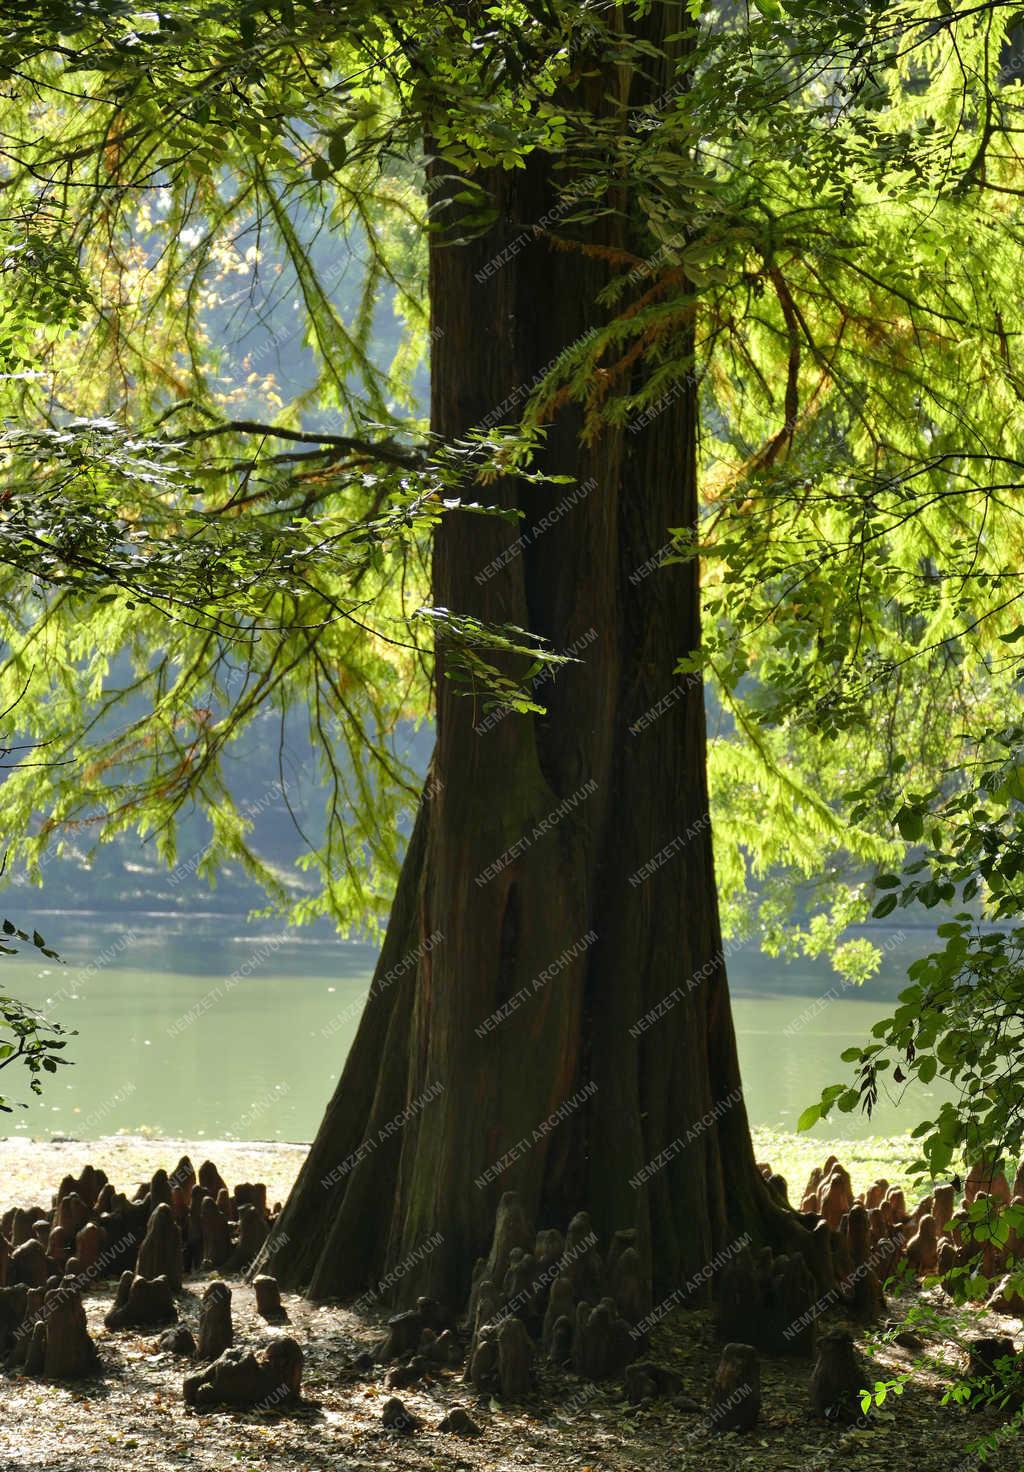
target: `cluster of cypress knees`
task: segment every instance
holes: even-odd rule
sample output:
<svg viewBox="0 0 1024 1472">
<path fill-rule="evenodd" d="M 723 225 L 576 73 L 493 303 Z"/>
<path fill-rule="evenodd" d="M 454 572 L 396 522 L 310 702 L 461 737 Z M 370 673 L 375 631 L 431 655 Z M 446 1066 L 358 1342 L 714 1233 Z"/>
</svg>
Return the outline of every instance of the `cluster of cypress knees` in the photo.
<svg viewBox="0 0 1024 1472">
<path fill-rule="evenodd" d="M 265 1185 L 244 1183 L 229 1191 L 212 1161 L 195 1170 L 186 1156 L 170 1175 L 162 1169 L 128 1201 L 93 1166 L 63 1180 L 50 1210 L 14 1208 L 0 1217 L 0 1362 L 26 1373 L 71 1380 L 100 1372 L 100 1358 L 88 1330 L 81 1294 L 96 1279 L 119 1277 L 116 1298 L 104 1321 L 108 1330 L 160 1331 L 157 1346 L 200 1365 L 183 1380 L 187 1405 L 272 1406 L 300 1401 L 304 1353 L 294 1337 L 277 1334 L 260 1354 L 234 1346 L 230 1288 L 221 1276 L 250 1270 L 281 1207 L 268 1210 Z M 982 1253 L 988 1277 L 1000 1270 L 999 1252 L 1018 1252 L 1024 1244 L 974 1244 L 965 1230 L 967 1205 L 986 1196 L 999 1204 L 1024 1199 L 1024 1170 L 1010 1189 L 1004 1177 L 978 1166 L 968 1177 L 959 1211 L 953 1185 L 940 1186 L 909 1213 L 902 1191 L 881 1180 L 855 1198 L 849 1174 L 833 1156 L 811 1174 L 799 1209 L 807 1231 L 804 1251 L 787 1255 L 739 1246 L 717 1273 L 717 1328 L 724 1345 L 710 1389 L 706 1428 L 713 1431 L 748 1431 L 761 1410 L 759 1353 L 814 1360 L 808 1393 L 813 1416 L 842 1424 L 856 1421 L 867 1376 L 845 1328 L 819 1334 L 821 1314 L 836 1306 L 856 1320 L 873 1320 L 886 1308 L 882 1284 L 903 1259 L 919 1275 L 941 1272 Z M 349 1365 L 350 1376 L 385 1370 L 385 1387 L 397 1391 L 458 1368 L 473 1391 L 515 1401 L 531 1394 L 539 1360 L 594 1382 L 622 1376 L 631 1404 L 670 1395 L 682 1408 L 702 1409 L 684 1395 L 680 1374 L 650 1357 L 649 1329 L 659 1319 L 633 1229 L 616 1232 L 603 1253 L 587 1213 L 576 1215 L 566 1229 L 534 1229 L 516 1192 L 506 1192 L 498 1207 L 490 1251 L 475 1266 L 468 1309 L 461 1319 L 431 1298 L 389 1319 L 385 1339 Z M 179 1321 L 177 1298 L 188 1272 L 216 1273 L 203 1292 L 197 1334 Z M 271 1325 L 289 1322 L 275 1279 L 259 1274 L 251 1281 L 258 1313 Z M 407 1434 L 422 1424 L 395 1395 L 383 1407 L 382 1423 Z M 480 1431 L 464 1407 L 455 1406 L 437 1428 L 469 1436 Z M 781 1202 L 788 1200 L 786 1182 L 766 1164 L 760 1170 Z M 984 1364 L 1011 1341 L 978 1341 L 977 1360 Z M 990 1303 L 1004 1312 L 1024 1312 L 1001 1286 Z"/>
<path fill-rule="evenodd" d="M 985 1202 L 995 1214 L 1003 1207 L 1024 1207 L 1024 1162 L 1011 1186 L 1003 1172 L 977 1162 L 963 1183 L 962 1204 L 957 1208 L 957 1185 L 938 1185 L 909 1212 L 903 1191 L 882 1179 L 854 1198 L 849 1175 L 832 1155 L 821 1168 L 812 1170 L 801 1204 L 801 1212 L 818 1216 L 851 1247 L 856 1264 L 864 1254 L 863 1243 L 870 1243 L 871 1268 L 882 1281 L 904 1260 L 916 1276 L 943 1275 L 969 1265 L 985 1283 L 999 1279 L 986 1302 L 992 1311 L 1024 1317 L 1024 1300 L 1011 1292 L 1009 1262 L 1024 1260 L 1024 1239 L 1010 1227 L 999 1243 L 992 1234 L 984 1240 L 969 1231 L 970 1206 Z M 770 1181 L 782 1181 L 762 1165 Z M 869 1298 L 869 1290 L 861 1289 L 861 1298 Z"/>
<path fill-rule="evenodd" d="M 130 1199 L 116 1191 L 103 1172 L 87 1164 L 79 1177 L 64 1177 L 51 1207 L 10 1208 L 0 1219 L 0 1359 L 7 1368 L 55 1379 L 80 1379 L 101 1371 L 99 1354 L 88 1330 L 82 1296 L 85 1289 L 101 1279 L 118 1277 L 116 1298 L 104 1321 L 107 1329 L 162 1330 L 157 1346 L 211 1365 L 185 1378 L 184 1399 L 190 1405 L 271 1405 L 300 1397 L 303 1352 L 295 1339 L 276 1336 L 260 1355 L 233 1348 L 230 1287 L 218 1277 L 204 1291 L 197 1335 L 180 1323 L 177 1302 L 187 1272 L 245 1273 L 253 1263 L 280 1207 L 268 1212 L 266 1186 L 243 1182 L 231 1193 L 212 1162 L 204 1162 L 197 1173 L 186 1156 L 170 1175 L 162 1168 Z M 257 1310 L 270 1324 L 288 1321 L 275 1279 L 259 1275 L 253 1282 Z"/>
</svg>

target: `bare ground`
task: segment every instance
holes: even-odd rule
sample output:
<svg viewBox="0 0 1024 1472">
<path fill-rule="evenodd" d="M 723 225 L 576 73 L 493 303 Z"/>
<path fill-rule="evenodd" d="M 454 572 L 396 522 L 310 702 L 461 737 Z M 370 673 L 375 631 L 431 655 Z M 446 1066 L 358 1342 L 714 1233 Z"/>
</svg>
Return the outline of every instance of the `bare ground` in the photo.
<svg viewBox="0 0 1024 1472">
<path fill-rule="evenodd" d="M 967 1447 L 1000 1424 L 997 1417 L 940 1406 L 941 1394 L 963 1362 L 949 1321 L 936 1328 L 914 1352 L 887 1343 L 876 1350 L 874 1379 L 910 1374 L 903 1396 L 891 1397 L 864 1428 L 842 1432 L 811 1422 L 806 1411 L 808 1364 L 762 1359 L 763 1413 L 756 1430 L 744 1436 L 709 1436 L 702 1415 L 718 1351 L 708 1313 L 676 1313 L 655 1329 L 652 1356 L 682 1373 L 687 1398 L 632 1408 L 617 1382 L 596 1386 L 542 1366 L 534 1398 L 518 1407 L 476 1397 L 457 1372 L 440 1372 L 432 1382 L 399 1395 L 424 1426 L 408 1438 L 383 1430 L 379 1414 L 389 1395 L 382 1368 L 361 1375 L 348 1369 L 354 1354 L 376 1342 L 385 1314 L 363 1315 L 285 1295 L 291 1323 L 272 1329 L 256 1316 L 250 1287 L 231 1278 L 236 1343 L 258 1348 L 277 1333 L 292 1333 L 305 1351 L 304 1406 L 293 1412 L 188 1412 L 182 1402 L 181 1383 L 188 1364 L 156 1350 L 156 1337 L 104 1330 L 102 1320 L 114 1293 L 108 1284 L 87 1293 L 87 1316 L 103 1360 L 103 1378 L 69 1387 L 14 1375 L 0 1377 L 0 1472 L 123 1472 L 124 1468 L 311 1472 L 376 1469 L 386 1472 L 492 1472 L 519 1467 L 598 1472 L 739 1472 L 838 1472 L 842 1469 L 884 1469 L 888 1472 L 964 1472 L 981 1465 Z M 227 1180 L 264 1179 L 272 1199 L 283 1197 L 304 1153 L 304 1147 L 216 1142 L 190 1143 L 117 1138 L 95 1143 L 0 1141 L 0 1210 L 15 1202 L 47 1201 L 62 1177 L 92 1159 L 122 1188 L 132 1188 L 161 1164 L 170 1170 L 186 1149 L 196 1164 L 209 1154 Z M 435 1429 L 453 1404 L 464 1405 L 483 1430 L 479 1439 L 461 1439 Z M 1006 1436 L 988 1465 L 995 1472 L 1019 1472 L 1024 1465 L 1024 1439 Z M 180 1302 L 182 1320 L 195 1328 L 204 1278 L 192 1277 Z M 974 1315 L 969 1327 L 1020 1335 L 1020 1322 Z M 891 1306 L 894 1321 L 923 1299 L 915 1293 Z M 951 1321 L 949 1303 L 931 1298 Z"/>
</svg>

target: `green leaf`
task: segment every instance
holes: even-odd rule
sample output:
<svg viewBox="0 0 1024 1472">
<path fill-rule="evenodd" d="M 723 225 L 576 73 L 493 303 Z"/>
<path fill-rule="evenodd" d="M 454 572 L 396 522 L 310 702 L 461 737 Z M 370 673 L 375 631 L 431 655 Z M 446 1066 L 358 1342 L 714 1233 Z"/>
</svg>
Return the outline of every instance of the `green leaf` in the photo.
<svg viewBox="0 0 1024 1472">
<path fill-rule="evenodd" d="M 339 129 L 334 131 L 330 136 L 328 142 L 328 157 L 331 168 L 336 170 L 342 167 L 346 160 L 348 152 L 348 148 L 344 130 Z"/>
<path fill-rule="evenodd" d="M 903 807 L 896 815 L 896 823 L 903 838 L 910 842 L 918 842 L 924 834 L 924 818 L 920 812 L 910 807 Z"/>
</svg>

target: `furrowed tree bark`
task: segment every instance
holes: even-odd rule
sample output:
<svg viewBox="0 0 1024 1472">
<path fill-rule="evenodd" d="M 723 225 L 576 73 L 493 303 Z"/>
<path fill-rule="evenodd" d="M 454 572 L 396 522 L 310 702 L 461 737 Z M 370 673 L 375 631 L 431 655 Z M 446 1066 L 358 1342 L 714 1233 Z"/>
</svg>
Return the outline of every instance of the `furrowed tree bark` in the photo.
<svg viewBox="0 0 1024 1472">
<path fill-rule="evenodd" d="M 692 375 L 644 415 L 581 443 L 581 413 L 564 406 L 548 427 L 542 466 L 574 477 L 574 486 L 534 487 L 512 478 L 487 490 L 488 499 L 525 513 L 519 524 L 460 512 L 445 518 L 436 536 L 433 575 L 437 605 L 530 629 L 579 659 L 539 686 L 546 714 L 492 720 L 449 681 L 446 645 L 437 647 L 437 735 L 431 800 L 421 805 L 366 1014 L 314 1146 L 260 1264 L 287 1285 L 323 1298 L 380 1291 L 399 1303 L 428 1292 L 456 1305 L 466 1297 L 473 1261 L 487 1251 L 498 1197 L 514 1187 L 538 1225 L 563 1226 L 575 1211 L 588 1208 L 600 1233 L 636 1226 L 657 1299 L 686 1283 L 743 1233 L 778 1246 L 796 1242 L 802 1229 L 774 1203 L 754 1162 L 740 1084 L 718 918 L 705 766 L 706 735 L 701 681 L 674 673 L 678 657 L 699 645 L 699 575 L 695 561 L 654 568 L 671 529 L 697 525 L 697 394 Z M 532 228 L 557 202 L 552 159 L 535 154 L 522 171 L 493 170 L 481 179 L 499 208 L 494 226 L 467 244 L 441 234 L 431 242 L 432 430 L 444 440 L 518 417 L 527 392 L 554 357 L 608 320 L 596 301 L 610 271 L 606 246 L 650 254 L 657 246 L 628 220 L 579 228 L 574 246 Z M 672 329 L 676 353 L 693 348 L 693 308 L 683 307 Z M 668 5 L 649 21 L 655 39 L 683 27 Z M 662 84 L 650 74 L 624 100 L 635 107 Z M 384 984 L 402 958 L 419 955 L 398 980 Z"/>
</svg>

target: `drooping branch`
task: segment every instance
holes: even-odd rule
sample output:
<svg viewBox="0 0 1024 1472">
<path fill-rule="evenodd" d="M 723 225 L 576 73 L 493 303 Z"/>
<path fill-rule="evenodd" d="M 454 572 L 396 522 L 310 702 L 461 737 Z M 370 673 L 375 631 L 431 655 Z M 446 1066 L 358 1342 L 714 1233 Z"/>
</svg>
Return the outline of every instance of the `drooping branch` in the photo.
<svg viewBox="0 0 1024 1472">
<path fill-rule="evenodd" d="M 323 447 L 324 453 L 339 450 L 413 470 L 423 470 L 427 463 L 425 455 L 412 449 L 406 449 L 391 440 L 373 441 L 358 437 L 336 435 L 327 433 L 299 431 L 250 420 L 230 420 L 188 433 L 182 437 L 187 441 L 192 442 L 232 433 L 282 439 L 297 443 Z"/>
</svg>

